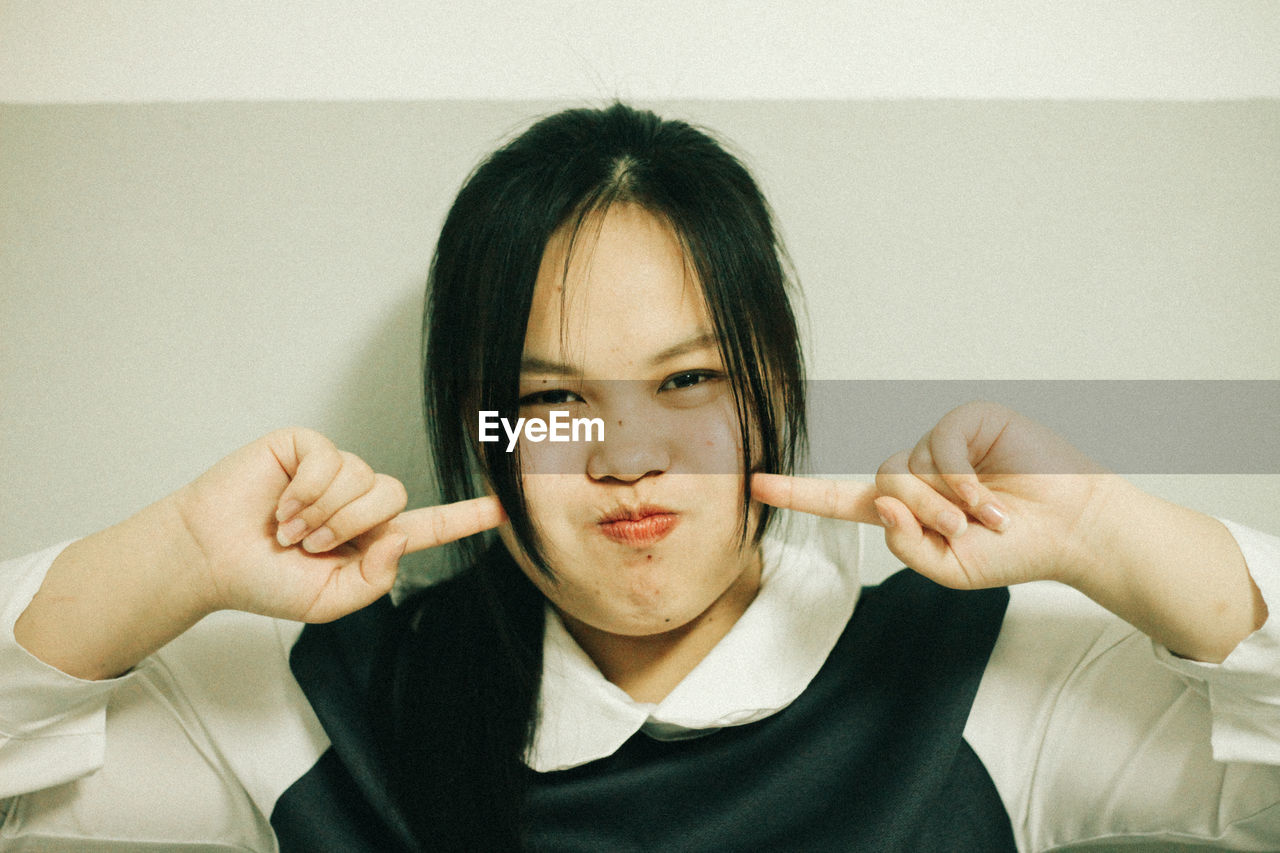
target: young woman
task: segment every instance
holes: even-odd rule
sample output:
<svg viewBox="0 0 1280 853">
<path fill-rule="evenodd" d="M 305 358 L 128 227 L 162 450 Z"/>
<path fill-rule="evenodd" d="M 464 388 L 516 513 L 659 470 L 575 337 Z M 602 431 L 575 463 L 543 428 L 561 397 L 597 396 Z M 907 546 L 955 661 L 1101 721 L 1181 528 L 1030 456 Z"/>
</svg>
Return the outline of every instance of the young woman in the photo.
<svg viewBox="0 0 1280 853">
<path fill-rule="evenodd" d="M 404 488 L 310 430 L 280 430 L 249 445 L 132 519 L 78 542 L 5 564 L 0 699 L 0 837 L 31 849 L 451 849 L 771 849 L 1034 850 L 1105 837 L 1171 837 L 1262 850 L 1280 845 L 1280 646 L 1267 608 L 1279 599 L 1280 542 L 1164 503 L 1099 470 L 1047 430 L 995 404 L 963 405 L 880 470 L 874 487 L 791 478 L 805 436 L 801 358 L 769 210 L 746 171 L 706 134 L 621 105 L 546 118 L 490 157 L 465 183 L 444 225 L 433 263 L 426 320 L 429 422 L 445 506 L 405 511 Z M 392 607 L 386 599 L 402 554 L 462 539 L 466 569 Z M 552 422 L 556 412 L 601 424 L 602 434 L 568 442 L 485 440 L 484 418 Z M 860 591 L 851 521 L 878 525 L 910 571 Z M 835 518 L 836 522 L 779 524 L 773 506 Z"/>
</svg>

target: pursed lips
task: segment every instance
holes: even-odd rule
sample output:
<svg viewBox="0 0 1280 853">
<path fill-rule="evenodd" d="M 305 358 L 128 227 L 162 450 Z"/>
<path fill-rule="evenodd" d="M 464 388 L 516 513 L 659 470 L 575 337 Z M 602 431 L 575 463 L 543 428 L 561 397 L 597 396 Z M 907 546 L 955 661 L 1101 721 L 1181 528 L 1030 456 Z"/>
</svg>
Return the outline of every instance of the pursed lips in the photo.
<svg viewBox="0 0 1280 853">
<path fill-rule="evenodd" d="M 634 548 L 649 548 L 668 535 L 679 522 L 679 514 L 664 507 L 653 505 L 642 505 L 635 507 L 620 507 L 606 513 L 596 525 L 605 537 L 619 544 Z"/>
</svg>

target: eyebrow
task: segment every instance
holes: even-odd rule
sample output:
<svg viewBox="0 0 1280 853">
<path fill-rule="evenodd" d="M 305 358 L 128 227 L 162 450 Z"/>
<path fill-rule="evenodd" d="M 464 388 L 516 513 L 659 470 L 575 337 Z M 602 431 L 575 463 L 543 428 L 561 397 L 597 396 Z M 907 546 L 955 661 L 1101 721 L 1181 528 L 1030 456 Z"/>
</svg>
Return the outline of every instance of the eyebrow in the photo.
<svg viewBox="0 0 1280 853">
<path fill-rule="evenodd" d="M 684 355 L 717 346 L 718 340 L 713 332 L 703 332 L 683 341 L 679 342 L 655 354 L 647 363 L 651 366 L 656 366 Z M 524 356 L 521 361 L 521 372 L 567 375 L 575 375 L 581 372 L 567 364 L 534 356 Z"/>
</svg>

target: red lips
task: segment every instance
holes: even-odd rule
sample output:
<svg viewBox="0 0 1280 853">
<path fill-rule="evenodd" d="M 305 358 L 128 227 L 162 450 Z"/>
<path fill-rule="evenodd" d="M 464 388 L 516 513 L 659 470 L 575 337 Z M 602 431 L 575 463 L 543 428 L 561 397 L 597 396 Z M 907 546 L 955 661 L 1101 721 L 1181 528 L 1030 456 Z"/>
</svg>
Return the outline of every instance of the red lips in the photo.
<svg viewBox="0 0 1280 853">
<path fill-rule="evenodd" d="M 663 507 L 645 505 L 633 508 L 621 508 L 608 512 L 597 525 L 602 534 L 614 542 L 634 548 L 646 548 L 652 546 L 669 534 L 679 521 L 677 514 Z"/>
</svg>

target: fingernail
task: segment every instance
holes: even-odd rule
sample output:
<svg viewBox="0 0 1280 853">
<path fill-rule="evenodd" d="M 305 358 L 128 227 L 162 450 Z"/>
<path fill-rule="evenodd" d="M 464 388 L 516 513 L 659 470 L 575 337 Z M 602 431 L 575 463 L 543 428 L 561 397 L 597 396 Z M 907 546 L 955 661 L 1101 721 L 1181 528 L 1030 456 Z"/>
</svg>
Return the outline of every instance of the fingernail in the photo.
<svg viewBox="0 0 1280 853">
<path fill-rule="evenodd" d="M 963 482 L 956 487 L 956 491 L 968 507 L 976 507 L 980 499 L 980 494 L 976 486 L 968 482 Z"/>
<path fill-rule="evenodd" d="M 277 541 L 284 547 L 289 547 L 298 541 L 305 533 L 307 529 L 307 523 L 302 518 L 296 518 L 280 525 L 277 532 Z"/>
<path fill-rule="evenodd" d="M 328 527 L 322 527 L 311 533 L 302 543 L 304 549 L 313 553 L 329 550 L 337 540 L 334 534 Z"/>
<path fill-rule="evenodd" d="M 1010 520 L 1008 515 L 992 504 L 988 503 L 978 507 L 975 513 L 979 520 L 987 527 L 997 531 L 1001 531 L 1008 527 Z"/>
<path fill-rule="evenodd" d="M 892 528 L 894 524 L 893 518 L 882 510 L 878 502 L 873 502 L 873 505 L 880 520 L 884 527 L 888 528 Z"/>
<path fill-rule="evenodd" d="M 938 530 L 949 538 L 957 537 L 963 533 L 967 527 L 967 523 L 964 514 L 954 509 L 949 509 L 941 513 L 938 519 Z"/>
<path fill-rule="evenodd" d="M 290 499 L 279 506 L 276 512 L 276 520 L 280 522 L 287 521 L 297 514 L 302 507 L 301 503 L 294 499 Z"/>
</svg>

